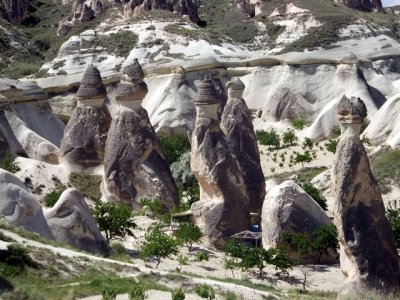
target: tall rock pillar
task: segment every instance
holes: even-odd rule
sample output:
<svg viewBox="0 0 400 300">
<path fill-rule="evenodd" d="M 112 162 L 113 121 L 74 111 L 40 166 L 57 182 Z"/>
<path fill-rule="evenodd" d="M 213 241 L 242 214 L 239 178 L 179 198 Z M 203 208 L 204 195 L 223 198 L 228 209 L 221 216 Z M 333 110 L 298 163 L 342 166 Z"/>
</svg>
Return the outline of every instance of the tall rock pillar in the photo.
<svg viewBox="0 0 400 300">
<path fill-rule="evenodd" d="M 400 282 L 399 259 L 395 244 L 394 236 L 389 223 L 385 215 L 385 209 L 377 183 L 371 171 L 367 154 L 360 139 L 360 133 L 361 127 L 367 115 L 367 110 L 363 101 L 358 98 L 349 99 L 344 96 L 340 102 L 338 108 L 339 119 L 342 129 L 342 135 L 337 150 L 333 168 L 332 186 L 335 197 L 334 220 L 339 232 L 340 254 L 340 263 L 342 271 L 347 279 L 339 295 L 358 294 L 371 290 L 386 293 L 399 291 Z"/>
<path fill-rule="evenodd" d="M 199 84 L 198 96 L 195 101 L 197 117 L 192 137 L 191 150 L 191 168 L 200 185 L 200 200 L 192 205 L 192 209 L 197 225 L 202 228 L 204 234 L 211 244 L 217 247 L 222 247 L 225 241 L 233 234 L 248 229 L 250 218 L 248 207 L 248 199 L 243 178 L 237 162 L 231 152 L 229 144 L 219 125 L 218 116 L 218 109 L 219 103 L 216 91 L 210 79 L 206 79 Z"/>
<path fill-rule="evenodd" d="M 135 208 L 139 208 L 138 199 L 145 197 L 153 197 L 162 203 L 164 207 L 171 209 L 179 204 L 178 192 L 170 170 L 162 152 L 161 147 L 154 129 L 151 124 L 146 110 L 140 105 L 148 90 L 144 80 L 144 73 L 136 58 L 134 63 L 125 67 L 116 94 L 116 99 L 120 105 L 119 110 L 113 120 L 108 135 L 106 145 L 104 166 L 105 170 L 105 186 L 107 190 L 107 198 L 116 201 L 122 201 L 128 203 Z"/>
</svg>

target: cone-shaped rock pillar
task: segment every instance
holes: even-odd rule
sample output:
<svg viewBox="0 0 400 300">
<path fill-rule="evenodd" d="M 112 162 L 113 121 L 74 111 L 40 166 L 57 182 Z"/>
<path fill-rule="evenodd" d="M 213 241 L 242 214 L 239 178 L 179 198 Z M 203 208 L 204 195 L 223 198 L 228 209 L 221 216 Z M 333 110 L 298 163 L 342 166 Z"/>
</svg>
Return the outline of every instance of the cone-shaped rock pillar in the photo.
<svg viewBox="0 0 400 300">
<path fill-rule="evenodd" d="M 138 199 L 146 197 L 151 197 L 157 199 L 167 208 L 171 209 L 178 205 L 179 201 L 177 189 L 169 167 L 164 157 L 155 131 L 151 124 L 146 110 L 140 105 L 147 92 L 147 84 L 143 81 L 144 75 L 143 71 L 136 58 L 134 63 L 125 67 L 116 94 L 116 100 L 120 103 L 120 108 L 113 120 L 109 131 L 106 146 L 104 166 L 105 170 L 105 185 L 107 192 L 107 198 L 116 201 L 122 201 L 128 203 L 134 208 L 139 209 Z"/>
<path fill-rule="evenodd" d="M 353 294 L 359 295 L 368 291 L 377 291 L 385 293 L 398 292 L 400 284 L 399 260 L 393 233 L 385 214 L 385 209 L 377 183 L 371 171 L 368 157 L 360 138 L 360 130 L 368 111 L 363 101 L 358 98 L 351 98 L 343 97 L 338 106 L 339 119 L 342 129 L 342 135 L 338 145 L 332 173 L 332 186 L 335 197 L 334 220 L 339 232 L 340 254 L 340 262 L 342 271 L 346 278 L 344 285 L 340 290 L 340 295 Z"/>
</svg>

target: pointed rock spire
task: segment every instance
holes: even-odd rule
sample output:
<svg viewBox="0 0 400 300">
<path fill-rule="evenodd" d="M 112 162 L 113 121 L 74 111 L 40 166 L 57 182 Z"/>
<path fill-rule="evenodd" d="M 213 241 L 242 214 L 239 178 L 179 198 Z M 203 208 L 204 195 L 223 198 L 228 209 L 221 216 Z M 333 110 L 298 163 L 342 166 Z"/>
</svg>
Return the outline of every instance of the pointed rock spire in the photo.
<svg viewBox="0 0 400 300">
<path fill-rule="evenodd" d="M 121 76 L 121 81 L 116 92 L 116 100 L 122 102 L 127 102 L 138 101 L 137 106 L 140 106 L 141 102 L 144 98 L 148 92 L 147 84 L 143 81 L 144 77 L 144 72 L 137 59 L 135 59 L 133 63 L 125 67 Z"/>
<path fill-rule="evenodd" d="M 76 95 L 80 100 L 88 99 L 92 99 L 101 98 L 105 97 L 107 93 L 100 74 L 99 70 L 91 63 L 86 70 L 84 74 L 79 88 Z"/>
<path fill-rule="evenodd" d="M 226 86 L 228 90 L 228 97 L 229 99 L 236 98 L 242 98 L 245 87 L 244 83 L 238 77 L 234 77 L 236 78 L 232 78 L 228 83 L 227 81 Z"/>
</svg>

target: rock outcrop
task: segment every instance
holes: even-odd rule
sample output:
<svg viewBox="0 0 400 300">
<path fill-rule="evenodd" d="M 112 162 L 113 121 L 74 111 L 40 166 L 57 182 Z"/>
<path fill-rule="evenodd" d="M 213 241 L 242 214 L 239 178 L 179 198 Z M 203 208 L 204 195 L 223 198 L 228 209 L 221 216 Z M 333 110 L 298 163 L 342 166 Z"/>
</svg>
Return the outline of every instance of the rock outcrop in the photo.
<svg viewBox="0 0 400 300">
<path fill-rule="evenodd" d="M 103 163 L 104 159 L 104 152 L 107 135 L 111 122 L 111 117 L 104 103 L 107 93 L 102 81 L 99 71 L 92 65 L 90 65 L 83 76 L 81 83 L 76 95 L 78 103 L 65 129 L 64 136 L 61 145 L 61 153 L 63 157 L 69 164 L 80 166 L 85 168 L 97 166 Z"/>
<path fill-rule="evenodd" d="M 98 228 L 82 195 L 77 190 L 70 188 L 63 192 L 59 199 L 53 207 L 45 211 L 44 215 L 48 225 L 56 241 L 70 245 L 81 250 L 102 255 L 108 255 L 109 249 L 104 238 Z"/>
<path fill-rule="evenodd" d="M 11 225 L 23 228 L 25 230 L 38 233 L 42 237 L 53 240 L 53 236 L 45 220 L 41 206 L 26 189 L 23 182 L 12 174 L 0 168 L 0 217 L 4 217 Z"/>
<path fill-rule="evenodd" d="M 382 1 L 380 0 L 335 0 L 336 3 L 340 3 L 343 4 L 348 7 L 359 10 L 364 11 L 373 11 L 371 10 L 378 11 L 383 11 Z"/>
<path fill-rule="evenodd" d="M 134 208 L 139 209 L 138 199 L 145 197 L 152 197 L 161 202 L 166 208 L 171 209 L 178 205 L 179 200 L 176 186 L 167 162 L 164 157 L 161 147 L 154 129 L 151 124 L 146 110 L 142 108 L 141 103 L 147 92 L 147 84 L 143 81 L 144 73 L 136 58 L 134 63 L 124 68 L 120 83 L 116 92 L 116 99 L 121 106 L 113 119 L 109 132 L 106 145 L 104 166 L 105 170 L 105 186 L 111 200 L 127 202 Z"/>
<path fill-rule="evenodd" d="M 243 177 L 246 188 L 246 192 L 249 199 L 249 208 L 251 212 L 261 213 L 262 206 L 265 196 L 265 180 L 260 161 L 260 156 L 256 136 L 252 122 L 251 113 L 246 104 L 245 100 L 242 98 L 245 87 L 243 82 L 237 78 L 230 81 L 226 84 L 228 91 L 228 101 L 223 112 L 221 122 L 221 128 L 229 144 L 233 155 L 237 161 L 238 165 Z"/>
<path fill-rule="evenodd" d="M 262 233 L 262 242 L 265 249 L 277 247 L 282 242 L 284 233 L 305 233 L 311 238 L 315 229 L 322 225 L 331 225 L 332 222 L 319 205 L 299 186 L 293 181 L 289 180 L 284 182 L 278 186 L 273 187 L 267 194 L 263 204 L 261 221 Z M 310 255 L 306 257 L 299 256 L 296 249 L 289 249 L 289 256 L 299 261 L 306 263 L 319 263 L 319 257 L 315 255 Z M 336 255 L 328 256 L 324 255 L 320 261 L 324 263 L 330 263 L 336 261 Z"/>
<path fill-rule="evenodd" d="M 4 10 L 4 15 L 7 20 L 11 23 L 15 24 L 19 24 L 23 22 L 27 17 L 28 11 L 28 0 L 1 0 L 2 3 L 5 11 Z"/>
<path fill-rule="evenodd" d="M 211 79 L 206 79 L 199 84 L 198 96 L 195 101 L 197 117 L 191 143 L 191 168 L 200 185 L 200 200 L 191 206 L 197 225 L 202 228 L 204 234 L 208 239 L 210 243 L 217 247 L 222 247 L 225 241 L 232 235 L 249 228 L 250 216 L 248 207 L 249 203 L 243 178 L 237 162 L 231 152 L 229 144 L 219 125 L 218 116 L 218 97 Z"/>
<path fill-rule="evenodd" d="M 386 293 L 399 292 L 400 280 L 399 259 L 392 230 L 385 214 L 385 209 L 377 183 L 371 171 L 367 154 L 359 137 L 361 127 L 367 115 L 367 110 L 363 101 L 354 97 L 350 99 L 344 96 L 338 106 L 339 121 L 342 128 L 342 134 L 337 149 L 332 174 L 332 190 L 335 197 L 334 220 L 339 232 L 340 254 L 341 269 L 346 278 L 346 282 L 340 290 L 340 294 L 344 296 L 350 293 L 359 295 L 367 291 L 377 291 Z"/>
</svg>

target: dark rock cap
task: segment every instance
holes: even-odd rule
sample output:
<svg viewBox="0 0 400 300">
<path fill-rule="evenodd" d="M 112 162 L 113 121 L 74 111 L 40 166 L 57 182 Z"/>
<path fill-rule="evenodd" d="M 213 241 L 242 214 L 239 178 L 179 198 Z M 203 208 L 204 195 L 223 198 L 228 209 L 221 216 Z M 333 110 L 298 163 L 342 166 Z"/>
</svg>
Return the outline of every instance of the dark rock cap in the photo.
<svg viewBox="0 0 400 300">
<path fill-rule="evenodd" d="M 85 99 L 90 99 L 104 97 L 108 94 L 102 80 L 99 70 L 91 64 L 89 65 L 84 74 L 79 88 L 76 95 L 78 98 Z"/>
<path fill-rule="evenodd" d="M 241 79 L 236 77 L 234 78 L 233 78 L 229 81 L 226 84 L 227 89 L 230 90 L 243 90 L 245 89 L 245 85 L 244 84 L 241 80 Z"/>
<path fill-rule="evenodd" d="M 195 100 L 195 104 L 198 105 L 205 105 L 218 104 L 219 102 L 218 95 L 211 79 L 207 78 L 206 78 L 199 84 L 198 89 L 198 94 L 196 99 Z"/>
<path fill-rule="evenodd" d="M 123 75 L 129 80 L 133 82 L 136 81 L 143 80 L 145 76 L 142 68 L 137 59 L 135 58 L 132 64 L 126 66 L 123 70 Z"/>
<path fill-rule="evenodd" d="M 133 63 L 127 66 L 123 69 L 123 73 L 121 77 L 121 81 L 117 89 L 116 94 L 116 100 L 119 101 L 142 100 L 146 95 L 148 93 L 148 89 L 147 84 L 143 81 L 144 77 L 144 73 L 137 59 L 135 59 Z"/>
<path fill-rule="evenodd" d="M 362 123 L 363 121 L 367 116 L 367 109 L 365 103 L 359 98 L 355 97 L 351 97 L 351 99 L 350 99 L 345 96 L 343 96 L 339 103 L 338 107 L 339 121 L 346 123 Z"/>
</svg>

